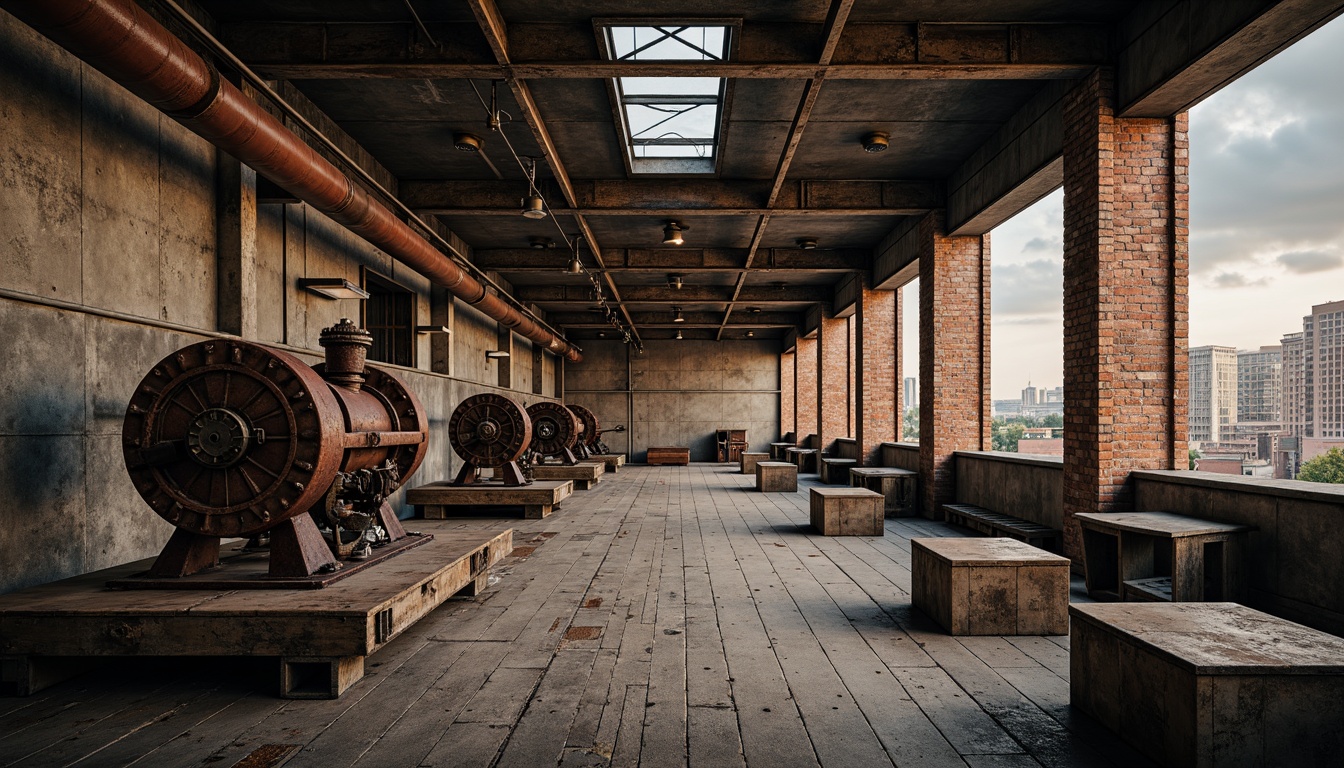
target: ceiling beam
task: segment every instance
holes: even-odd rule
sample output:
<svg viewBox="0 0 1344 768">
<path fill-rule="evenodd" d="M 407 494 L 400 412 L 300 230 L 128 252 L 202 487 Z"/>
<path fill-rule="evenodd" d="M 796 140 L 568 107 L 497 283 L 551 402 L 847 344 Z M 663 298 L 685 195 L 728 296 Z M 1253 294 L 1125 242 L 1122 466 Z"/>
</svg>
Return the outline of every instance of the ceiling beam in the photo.
<svg viewBox="0 0 1344 768">
<path fill-rule="evenodd" d="M 634 316 L 642 328 L 654 327 L 683 328 L 718 328 L 721 318 L 719 312 L 683 312 L 683 323 L 674 322 L 674 314 L 671 310 L 660 312 L 633 312 Z M 754 314 L 739 313 L 729 325 L 735 328 L 784 328 L 795 327 L 804 319 L 801 312 L 762 311 Z M 557 327 L 570 328 L 610 328 L 609 324 L 604 322 L 598 313 L 588 312 L 553 312 L 548 314 L 547 322 Z"/>
<path fill-rule="evenodd" d="M 780 197 L 787 175 L 825 78 L 825 73 L 819 72 L 808 80 L 793 121 L 773 178 L 773 182 L 765 208 L 772 208 Z M 833 58 L 843 34 L 854 0 L 832 0 L 824 26 L 821 49 L 818 55 L 818 67 L 823 68 L 832 64 Z M 734 303 L 744 288 L 747 272 L 752 266 L 755 255 L 763 240 L 771 215 L 768 209 L 759 218 L 747 252 L 744 271 L 739 274 L 733 290 L 733 296 L 725 310 L 719 333 L 720 339 L 734 309 Z M 915 25 L 916 41 L 922 27 Z"/>
<path fill-rule="evenodd" d="M 747 248 L 699 249 L 667 248 L 663 249 L 608 249 L 602 253 L 605 269 L 615 272 L 689 273 L 716 272 L 736 273 L 742 271 Z M 777 270 L 828 273 L 854 272 L 868 269 L 872 250 L 863 248 L 844 249 L 764 249 L 758 253 L 753 269 L 758 272 Z M 472 262 L 482 270 L 507 273 L 526 272 L 558 272 L 564 268 L 567 256 L 563 251 L 554 249 L 517 248 L 513 249 L 476 249 L 472 255 Z"/>
<path fill-rule="evenodd" d="M 729 62 L 605 61 L 599 56 L 591 24 L 505 24 L 491 1 L 487 11 L 477 11 L 478 24 L 429 23 L 427 27 L 440 47 L 429 45 L 413 23 L 237 22 L 222 25 L 221 38 L 241 58 L 264 76 L 279 79 L 395 78 L 478 79 L 609 78 L 623 76 L 705 76 L 768 79 L 1055 79 L 1079 77 L 1091 68 L 1109 62 L 1108 27 L 1097 24 L 983 24 L 883 23 L 840 25 L 752 22 L 744 23 L 735 57 Z"/>
<path fill-rule="evenodd" d="M 863 215 L 917 215 L 943 206 L 942 186 L 932 181 L 800 180 L 786 181 L 773 188 L 769 181 L 736 180 L 634 179 L 630 180 L 571 180 L 570 184 L 577 207 L 551 207 L 552 215 L 653 215 L 673 217 L 699 215 L 762 214 L 769 210 L 790 215 L 844 216 Z M 517 181 L 426 181 L 406 180 L 398 188 L 403 201 L 414 210 L 435 215 L 517 215 L 525 184 Z M 566 197 L 555 182 L 547 180 L 538 185 L 546 199 Z"/>
<path fill-rule="evenodd" d="M 733 289 L 727 286 L 684 286 L 680 289 L 663 286 L 627 285 L 622 290 L 625 302 L 679 305 L 697 303 L 726 303 L 732 295 Z M 832 286 L 786 285 L 751 285 L 743 287 L 737 297 L 741 303 L 756 305 L 811 303 L 829 304 L 833 296 Z M 545 305 L 568 304 L 591 306 L 593 302 L 591 290 L 587 286 L 571 285 L 519 285 L 514 287 L 514 295 L 521 301 Z"/>
<path fill-rule="evenodd" d="M 579 208 L 576 194 L 567 171 L 527 84 L 513 75 L 506 79 L 526 123 L 529 127 L 551 170 L 554 181 L 560 188 L 566 201 L 571 208 Z M 489 48 L 499 65 L 507 68 L 511 63 L 507 27 L 493 0 L 468 0 Z M 622 300 L 620 291 L 609 274 L 603 271 L 602 276 L 614 302 L 624 317 L 636 344 L 640 343 L 639 332 Z M 600 244 L 584 216 L 576 213 L 573 217 L 585 240 L 599 269 L 603 267 Z"/>
</svg>

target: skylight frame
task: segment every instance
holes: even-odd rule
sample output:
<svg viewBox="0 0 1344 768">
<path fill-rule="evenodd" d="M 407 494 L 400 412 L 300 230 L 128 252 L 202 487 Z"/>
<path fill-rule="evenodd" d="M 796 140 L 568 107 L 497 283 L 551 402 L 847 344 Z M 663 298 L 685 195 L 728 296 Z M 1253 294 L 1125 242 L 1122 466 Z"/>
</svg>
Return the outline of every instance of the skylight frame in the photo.
<svg viewBox="0 0 1344 768">
<path fill-rule="evenodd" d="M 719 85 L 714 103 L 718 111 L 712 136 L 687 139 L 664 137 L 658 142 L 642 141 L 633 135 L 626 108 L 627 103 L 644 99 L 669 106 L 685 105 L 694 100 L 708 104 L 708 94 L 673 98 L 674 94 L 662 94 L 663 100 L 645 94 L 625 95 L 621 85 L 622 76 L 607 78 L 607 85 L 614 119 L 622 146 L 621 154 L 628 176 L 715 176 L 720 173 L 728 126 L 728 116 L 732 98 L 733 82 L 731 78 L 707 71 L 702 77 L 719 79 Z M 611 30 L 624 27 L 656 28 L 660 27 L 683 28 L 714 27 L 724 29 L 723 63 L 735 58 L 742 25 L 741 18 L 676 18 L 600 18 L 593 21 L 595 34 L 602 57 L 608 61 L 620 61 Z M 636 154 L 636 146 L 708 146 L 713 151 L 709 157 L 650 157 Z M 674 62 L 701 61 L 712 68 L 714 60 L 676 58 L 640 58 L 640 62 Z M 664 37 L 643 46 L 647 47 L 668 39 Z"/>
</svg>

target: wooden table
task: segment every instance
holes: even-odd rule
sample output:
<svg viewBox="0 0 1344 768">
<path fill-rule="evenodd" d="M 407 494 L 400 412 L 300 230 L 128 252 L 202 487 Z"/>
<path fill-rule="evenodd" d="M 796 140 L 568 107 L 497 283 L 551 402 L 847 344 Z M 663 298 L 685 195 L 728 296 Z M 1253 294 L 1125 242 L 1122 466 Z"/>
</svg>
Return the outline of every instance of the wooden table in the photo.
<svg viewBox="0 0 1344 768">
<path fill-rule="evenodd" d="M 1234 603 L 1099 603 L 1071 605 L 1070 704 L 1089 714 L 1161 765 L 1222 766 L 1338 766 L 1344 747 L 1344 640 Z"/>
<path fill-rule="evenodd" d="M 1215 522 L 1168 512 L 1110 513 L 1080 513 L 1075 516 L 1082 528 L 1088 593 L 1099 600 L 1184 602 L 1240 599 L 1243 590 L 1242 577 L 1246 535 L 1253 527 Z"/>
<path fill-rule="evenodd" d="M 907 517 L 917 515 L 917 485 L 918 473 L 910 470 L 884 467 L 854 467 L 849 470 L 850 486 L 865 488 L 882 494 L 885 498 L 885 517 Z"/>
</svg>

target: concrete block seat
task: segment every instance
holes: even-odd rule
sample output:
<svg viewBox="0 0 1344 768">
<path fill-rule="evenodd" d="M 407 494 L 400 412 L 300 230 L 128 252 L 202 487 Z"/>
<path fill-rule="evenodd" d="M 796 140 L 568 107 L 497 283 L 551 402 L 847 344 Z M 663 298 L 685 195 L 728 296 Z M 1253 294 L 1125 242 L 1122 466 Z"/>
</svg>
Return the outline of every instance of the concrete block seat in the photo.
<svg viewBox="0 0 1344 768">
<path fill-rule="evenodd" d="M 783 460 L 787 458 L 786 453 L 787 449 L 797 447 L 795 443 L 787 441 L 782 442 L 772 442 L 770 445 L 770 458 L 773 460 Z"/>
<path fill-rule="evenodd" d="M 824 536 L 881 536 L 885 534 L 882 495 L 866 489 L 847 487 L 823 487 L 810 489 L 810 521 L 813 527 Z"/>
<path fill-rule="evenodd" d="M 849 458 L 833 457 L 820 457 L 819 475 L 822 483 L 829 484 L 849 484 L 849 470 L 857 465 L 857 460 Z"/>
<path fill-rule="evenodd" d="M 864 488 L 883 494 L 885 501 L 885 516 L 890 517 L 909 517 L 917 514 L 917 497 L 918 473 L 912 470 L 884 467 L 850 467 L 849 472 L 850 486 Z"/>
<path fill-rule="evenodd" d="M 1057 553 L 1062 551 L 1062 531 L 1017 517 L 969 504 L 944 504 L 942 508 L 948 522 L 991 536 L 1011 538 L 1048 551 Z"/>
<path fill-rule="evenodd" d="M 1097 603 L 1071 606 L 1070 704 L 1094 717 L 1158 764 L 1190 766 L 1340 766 L 1344 751 L 1344 640 L 1234 603 Z"/>
<path fill-rule="evenodd" d="M 797 492 L 797 466 L 788 462 L 757 462 L 756 467 L 756 490 L 762 492 Z"/>
<path fill-rule="evenodd" d="M 912 603 L 953 635 L 1063 635 L 1069 632 L 1068 601 L 1070 560 L 1014 539 L 996 538 L 912 538 Z"/>
<path fill-rule="evenodd" d="M 755 474 L 755 467 L 759 462 L 770 460 L 770 454 L 763 452 L 743 452 L 740 457 L 740 470 L 742 474 Z"/>
<path fill-rule="evenodd" d="M 785 450 L 786 460 L 794 463 L 800 473 L 807 473 L 816 474 L 817 470 L 817 461 L 819 453 L 818 449 L 808 448 L 791 447 Z"/>
</svg>

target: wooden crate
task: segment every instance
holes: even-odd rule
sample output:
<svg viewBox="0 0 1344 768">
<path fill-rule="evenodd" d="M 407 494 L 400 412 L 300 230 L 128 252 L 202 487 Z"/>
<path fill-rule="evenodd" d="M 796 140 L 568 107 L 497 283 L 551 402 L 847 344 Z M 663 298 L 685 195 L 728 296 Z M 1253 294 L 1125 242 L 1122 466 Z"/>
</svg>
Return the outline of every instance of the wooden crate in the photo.
<svg viewBox="0 0 1344 768">
<path fill-rule="evenodd" d="M 550 515 L 554 508 L 573 493 L 573 482 L 566 480 L 537 480 L 528 485 L 513 486 L 468 484 L 454 485 L 446 481 L 431 483 L 407 491 L 407 503 L 414 505 L 418 515 L 427 519 L 440 519 L 469 516 L 473 517 L 517 514 L 516 510 L 521 509 L 525 519 L 541 519 Z"/>
<path fill-rule="evenodd" d="M 762 492 L 797 492 L 797 466 L 788 462 L 767 462 L 763 461 L 756 464 L 756 490 Z"/>
<path fill-rule="evenodd" d="M 1062 635 L 1068 633 L 1069 560 L 1010 538 L 912 538 L 912 603 L 953 635 Z"/>
<path fill-rule="evenodd" d="M 881 467 L 852 467 L 849 471 L 850 484 L 854 487 L 861 487 L 883 494 L 885 501 L 884 507 L 886 517 L 906 517 L 915 516 L 918 510 L 917 493 L 918 473 L 910 470 Z"/>
<path fill-rule="evenodd" d="M 759 462 L 770 460 L 770 454 L 762 452 L 743 452 L 740 457 L 740 468 L 742 474 L 747 474 L 754 475 L 756 466 Z"/>
<path fill-rule="evenodd" d="M 825 487 L 810 489 L 810 520 L 813 527 L 824 536 L 881 536 L 885 534 L 882 496 L 866 489 L 847 487 Z"/>
<path fill-rule="evenodd" d="M 551 480 L 572 481 L 575 490 L 582 491 L 590 490 L 593 486 L 599 483 L 606 471 L 606 462 L 582 461 L 574 465 L 549 464 L 535 465 L 533 469 L 533 475 L 536 480 Z"/>
<path fill-rule="evenodd" d="M 830 457 L 823 457 L 820 459 L 819 478 L 823 484 L 841 484 L 848 485 L 850 481 L 849 470 L 857 465 L 857 460 L 848 458 Z"/>
<path fill-rule="evenodd" d="M 651 465 L 688 465 L 690 460 L 690 449 L 685 447 L 665 446 L 663 447 L 651 447 L 647 449 L 646 464 Z"/>
<path fill-rule="evenodd" d="M 1151 603 L 1086 603 L 1071 607 L 1070 704 L 1089 714 L 1159 764 L 1201 766 L 1340 766 L 1344 741 L 1344 639 L 1298 625 L 1234 603 Z"/>
</svg>

